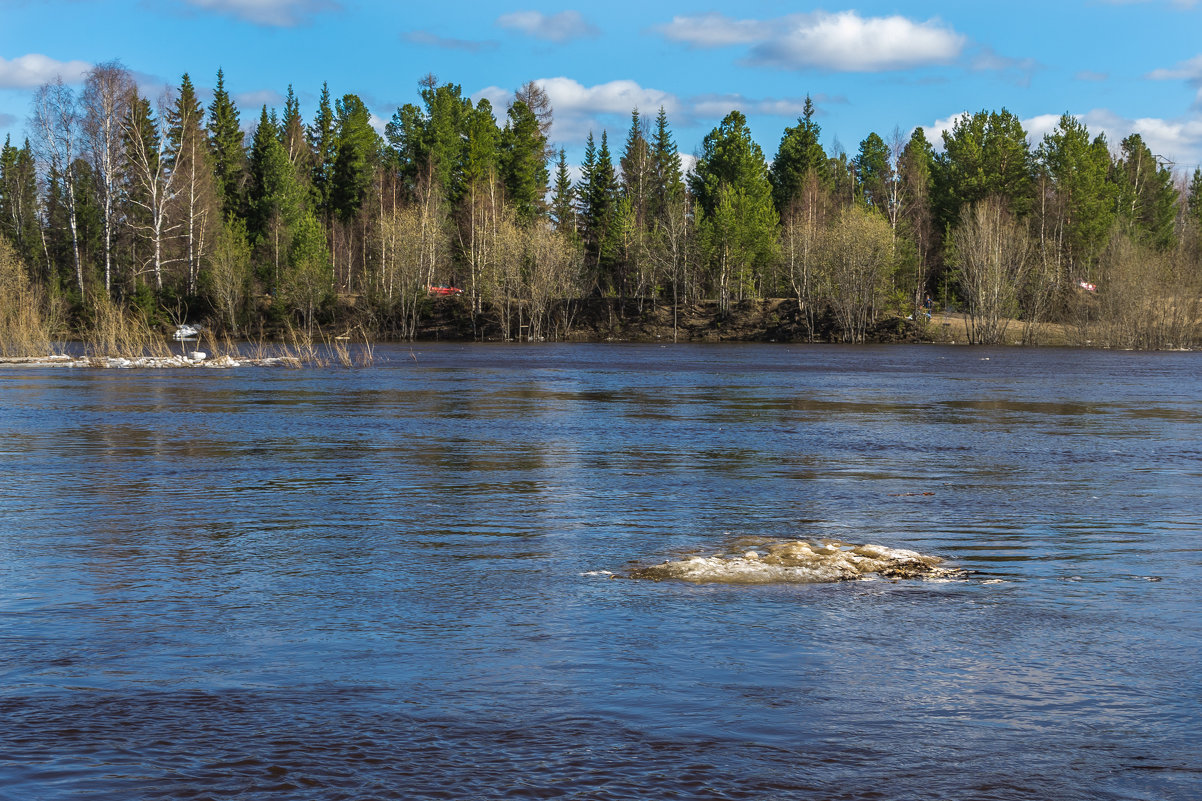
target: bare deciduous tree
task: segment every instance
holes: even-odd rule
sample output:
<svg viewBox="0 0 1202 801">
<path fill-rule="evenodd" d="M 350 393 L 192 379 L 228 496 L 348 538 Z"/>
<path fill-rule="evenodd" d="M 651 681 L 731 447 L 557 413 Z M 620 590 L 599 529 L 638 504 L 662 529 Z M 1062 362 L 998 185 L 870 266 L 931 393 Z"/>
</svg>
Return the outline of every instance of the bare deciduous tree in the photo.
<svg viewBox="0 0 1202 801">
<path fill-rule="evenodd" d="M 1004 202 L 997 198 L 987 198 L 966 208 L 953 235 L 952 263 L 958 267 L 960 288 L 968 307 L 968 336 L 971 344 L 1001 344 L 1010 320 L 1018 314 L 1018 301 L 1020 288 L 1026 280 L 1031 261 L 1031 243 L 1027 229 L 1010 215 Z"/>
</svg>

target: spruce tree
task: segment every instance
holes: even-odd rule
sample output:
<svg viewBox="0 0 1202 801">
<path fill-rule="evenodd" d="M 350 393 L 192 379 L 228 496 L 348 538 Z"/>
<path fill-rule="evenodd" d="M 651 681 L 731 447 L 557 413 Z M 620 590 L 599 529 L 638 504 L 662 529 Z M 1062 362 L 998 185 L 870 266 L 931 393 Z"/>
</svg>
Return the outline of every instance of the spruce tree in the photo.
<svg viewBox="0 0 1202 801">
<path fill-rule="evenodd" d="M 189 76 L 184 73 L 175 103 L 166 112 L 168 145 L 167 156 L 171 164 L 177 196 L 175 211 L 181 237 L 181 256 L 186 269 L 186 291 L 191 295 L 197 292 L 201 264 L 207 245 L 211 240 L 210 231 L 216 230 L 220 215 L 213 161 L 204 130 L 204 111 Z"/>
<path fill-rule="evenodd" d="M 655 220 L 662 220 L 669 203 L 684 195 L 684 189 L 681 159 L 669 128 L 665 110 L 661 105 L 657 115 L 655 132 L 651 148 L 651 167 L 653 186 L 651 194 L 650 216 Z"/>
<path fill-rule="evenodd" d="M 304 191 L 297 179 L 295 171 L 286 151 L 278 136 L 278 131 L 264 106 L 253 138 L 249 164 L 247 232 L 251 242 L 266 250 L 268 257 L 264 262 L 271 267 L 271 273 L 260 276 L 273 287 L 278 286 L 281 274 L 281 265 L 285 263 L 292 230 L 296 227 L 304 210 Z"/>
<path fill-rule="evenodd" d="M 782 136 L 776 157 L 773 161 L 769 176 L 771 182 L 774 202 L 779 214 L 783 214 L 802 188 L 809 173 L 814 171 L 822 181 L 827 180 L 827 156 L 820 143 L 821 129 L 814 119 L 816 110 L 811 98 L 807 95 L 804 105 L 802 117 L 798 118 L 797 125 L 786 128 Z"/>
<path fill-rule="evenodd" d="M 653 180 L 653 167 L 650 150 L 637 107 L 631 113 L 631 124 L 620 161 L 622 194 L 630 201 L 630 209 L 636 225 L 641 228 L 646 221 Z"/>
<path fill-rule="evenodd" d="M 222 199 L 222 205 L 226 215 L 243 213 L 243 191 L 245 179 L 245 161 L 244 138 L 240 127 L 239 114 L 235 104 L 225 88 L 223 71 L 219 69 L 212 103 L 209 108 L 209 128 L 210 142 L 214 158 L 214 168 Z"/>
<path fill-rule="evenodd" d="M 311 184 L 317 210 L 327 220 L 332 213 L 332 193 L 334 181 L 334 166 L 337 154 L 337 123 L 331 101 L 327 83 L 323 83 L 319 102 L 313 125 L 309 129 L 309 144 L 313 159 Z"/>
<path fill-rule="evenodd" d="M 300 181 L 307 186 L 310 180 L 310 172 L 312 168 L 312 153 L 309 146 L 306 129 L 293 88 L 290 84 L 285 99 L 284 110 L 280 125 L 280 141 Z"/>
<path fill-rule="evenodd" d="M 575 190 L 572 184 L 567 164 L 565 150 L 560 148 L 556 168 L 556 175 L 551 204 L 551 214 L 556 230 L 562 233 L 575 235 L 576 229 L 575 198 Z"/>
<path fill-rule="evenodd" d="M 43 247 L 38 213 L 37 180 L 34 160 L 27 139 L 21 149 L 12 145 L 8 137 L 0 153 L 0 236 L 5 236 L 9 240 L 28 269 L 37 273 L 44 271 Z"/>
</svg>

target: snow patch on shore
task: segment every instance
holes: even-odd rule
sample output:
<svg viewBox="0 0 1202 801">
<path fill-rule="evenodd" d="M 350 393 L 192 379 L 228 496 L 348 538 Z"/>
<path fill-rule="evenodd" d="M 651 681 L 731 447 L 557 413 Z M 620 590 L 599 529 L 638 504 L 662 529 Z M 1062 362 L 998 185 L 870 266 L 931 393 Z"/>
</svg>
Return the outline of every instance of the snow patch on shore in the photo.
<svg viewBox="0 0 1202 801">
<path fill-rule="evenodd" d="M 48 366 L 78 368 L 135 369 L 198 368 L 219 369 L 235 368 L 245 366 L 290 366 L 296 364 L 296 360 L 285 357 L 257 358 L 234 358 L 228 355 L 211 358 L 203 352 L 196 351 L 184 356 L 146 356 L 133 358 L 98 356 L 73 356 L 61 354 L 37 357 L 0 357 L 0 366 L 26 366 L 33 367 Z"/>
</svg>

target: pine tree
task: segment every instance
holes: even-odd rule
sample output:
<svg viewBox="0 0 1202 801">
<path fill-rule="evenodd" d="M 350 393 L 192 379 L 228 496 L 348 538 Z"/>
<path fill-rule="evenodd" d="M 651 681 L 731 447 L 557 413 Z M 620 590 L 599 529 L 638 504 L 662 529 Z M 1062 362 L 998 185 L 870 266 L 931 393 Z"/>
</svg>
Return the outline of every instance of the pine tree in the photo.
<svg viewBox="0 0 1202 801">
<path fill-rule="evenodd" d="M 702 151 L 689 183 L 702 213 L 701 230 L 721 308 L 725 311 L 732 299 L 742 299 L 754 291 L 753 277 L 774 259 L 778 218 L 772 199 L 772 189 L 762 151 L 752 138 L 744 114 L 733 110 L 703 140 Z"/>
<path fill-rule="evenodd" d="M 957 222 L 963 207 L 992 196 L 1002 197 L 1009 212 L 1021 218 L 1031 211 L 1035 192 L 1034 177 L 1034 162 L 1026 133 L 1017 117 L 1005 109 L 998 112 L 981 111 L 971 115 L 965 114 L 954 122 L 951 130 L 943 132 L 945 149 L 938 159 L 935 176 L 936 204 L 940 229 Z"/>
<path fill-rule="evenodd" d="M 344 220 L 349 220 L 357 214 L 371 186 L 378 150 L 378 137 L 370 124 L 370 113 L 357 95 L 347 94 L 336 103 L 337 121 L 337 146 L 331 191 L 331 208 Z"/>
<path fill-rule="evenodd" d="M 1040 232 L 1043 246 L 1064 257 L 1068 269 L 1087 268 L 1106 245 L 1114 219 L 1116 188 L 1108 179 L 1112 160 L 1105 139 L 1102 135 L 1091 142 L 1087 128 L 1070 114 L 1063 114 L 1054 132 L 1046 134 L 1036 154 L 1047 187 L 1040 215 Z"/>
<path fill-rule="evenodd" d="M 1170 171 L 1159 163 L 1139 134 L 1132 134 L 1122 140 L 1119 157 L 1114 166 L 1113 180 L 1117 188 L 1119 220 L 1136 241 L 1156 248 L 1165 249 L 1171 246 L 1175 240 L 1176 195 Z"/>
<path fill-rule="evenodd" d="M 283 145 L 279 140 L 277 130 L 264 105 L 252 142 L 249 167 L 247 232 L 251 242 L 267 250 L 272 273 L 261 277 L 272 286 L 279 286 L 281 266 L 287 259 L 287 250 L 293 228 L 297 225 L 304 210 L 304 191 L 297 180 L 294 168 Z"/>
<path fill-rule="evenodd" d="M 888 200 L 888 187 L 894 179 L 893 169 L 890 160 L 889 148 L 878 134 L 872 132 L 860 143 L 858 154 L 854 160 L 854 166 L 859 179 L 859 186 L 863 201 L 870 206 L 884 213 Z"/>
<path fill-rule="evenodd" d="M 242 214 L 246 156 L 244 148 L 244 139 L 239 120 L 239 111 L 225 88 L 223 71 L 219 68 L 213 100 L 209 108 L 209 125 L 210 143 L 214 157 L 214 169 L 218 182 L 225 214 Z"/>
</svg>

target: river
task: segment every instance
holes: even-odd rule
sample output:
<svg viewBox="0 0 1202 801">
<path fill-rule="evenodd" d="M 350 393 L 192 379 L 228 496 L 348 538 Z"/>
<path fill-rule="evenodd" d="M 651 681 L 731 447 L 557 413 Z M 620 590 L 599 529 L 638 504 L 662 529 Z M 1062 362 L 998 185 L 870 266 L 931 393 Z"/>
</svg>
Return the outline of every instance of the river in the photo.
<svg viewBox="0 0 1202 801">
<path fill-rule="evenodd" d="M 649 345 L 421 345 L 377 348 L 375 366 L 359 369 L 110 370 L 16 367 L 0 369 L 0 799 L 372 798 L 1197 800 L 1202 793 L 1202 355 L 921 346 Z M 750 540 L 881 544 L 943 558 L 955 578 L 742 584 L 633 579 L 631 569 L 695 555 L 740 552 Z"/>
</svg>

